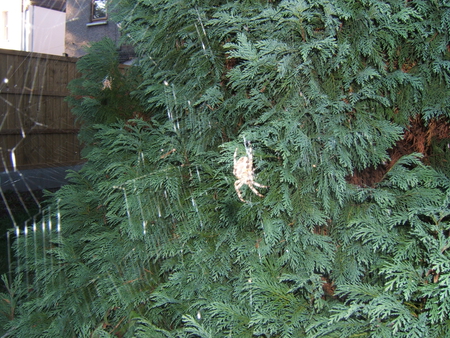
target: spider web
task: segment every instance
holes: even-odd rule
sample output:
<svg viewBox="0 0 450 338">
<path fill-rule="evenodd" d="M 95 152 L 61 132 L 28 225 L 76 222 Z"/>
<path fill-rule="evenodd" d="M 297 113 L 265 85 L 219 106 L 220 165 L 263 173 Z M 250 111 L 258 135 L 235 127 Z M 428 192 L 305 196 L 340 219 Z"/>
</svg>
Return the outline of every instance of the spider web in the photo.
<svg viewBox="0 0 450 338">
<path fill-rule="evenodd" d="M 0 274 L 6 274 L 9 281 L 13 281 L 13 271 L 27 271 L 27 261 L 21 262 L 14 256 L 12 245 L 15 240 L 19 250 L 38 250 L 46 250 L 43 242 L 50 243 L 55 236 L 61 236 L 60 230 L 64 226 L 61 222 L 58 206 L 48 207 L 44 206 L 45 197 L 42 189 L 58 189 L 65 181 L 65 172 L 69 167 L 48 162 L 56 154 L 58 158 L 72 157 L 77 140 L 74 138 L 72 145 L 57 143 L 50 138 L 54 129 L 75 129 L 73 120 L 58 121 L 58 110 L 54 110 L 54 115 L 48 116 L 50 97 L 41 89 L 53 84 L 51 82 L 65 83 L 62 78 L 68 75 L 61 71 L 52 78 L 48 77 L 48 58 L 45 54 L 23 53 L 23 60 L 18 63 L 13 62 L 0 66 L 0 153 L 1 177 L 0 195 L 2 206 L 0 217 L 2 221 L 0 227 L 2 246 L 0 253 Z M 145 207 L 146 203 L 145 196 L 139 194 L 137 187 L 142 183 L 137 179 L 115 188 L 123 192 L 123 199 L 130 226 L 138 226 L 141 233 L 145 236 L 150 228 L 149 219 L 163 219 L 167 211 L 174 207 L 164 198 L 166 191 L 162 192 L 162 198 L 153 211 L 154 215 Z M 174 133 L 180 128 L 176 110 L 172 101 L 177 99 L 176 89 L 173 85 L 165 81 L 167 100 L 167 119 L 173 123 Z M 25 158 L 18 155 L 27 150 L 29 158 L 36 157 L 41 165 L 35 168 L 24 166 Z M 203 226 L 203 218 L 198 208 L 197 199 L 191 196 L 192 211 L 200 227 Z M 55 268 L 54 262 L 49 259 L 43 269 Z M 134 210 L 129 207 L 131 199 L 135 199 L 132 204 L 140 206 Z M 7 143 L 7 138 L 14 132 L 14 142 Z M 29 276 L 25 272 L 23 281 L 29 286 Z M 162 150 L 162 157 L 172 151 Z M 166 236 L 168 239 L 172 235 L 168 228 Z M 14 92 L 15 100 L 10 99 L 10 94 Z M 197 169 L 198 180 L 202 180 Z M 0 315 L 0 337 L 2 324 Z M 207 49 L 203 43 L 200 48 Z M 52 148 L 51 152 L 42 150 Z M 201 37 L 203 32 L 198 31 Z"/>
<path fill-rule="evenodd" d="M 47 54 L 1 49 L 0 82 L 0 218 L 1 247 L 0 256 L 0 275 L 7 273 L 11 280 L 14 259 L 11 247 L 13 241 L 30 229 L 37 229 L 36 219 L 43 219 L 51 211 L 43 208 L 44 190 L 55 190 L 65 183 L 66 169 L 79 169 L 77 162 L 67 160 L 77 158 L 79 163 L 79 145 L 76 132 L 77 127 L 64 99 L 68 95 L 67 84 L 75 76 L 75 72 L 70 70 L 67 62 L 74 63 L 73 59 Z M 40 46 L 48 46 L 52 37 L 45 34 L 38 35 Z M 22 0 L 12 0 L 17 5 Z M 43 5 L 48 5 L 51 1 L 44 1 Z M 63 113 L 66 118 L 61 118 Z M 82 4 L 77 0 L 77 4 Z"/>
</svg>

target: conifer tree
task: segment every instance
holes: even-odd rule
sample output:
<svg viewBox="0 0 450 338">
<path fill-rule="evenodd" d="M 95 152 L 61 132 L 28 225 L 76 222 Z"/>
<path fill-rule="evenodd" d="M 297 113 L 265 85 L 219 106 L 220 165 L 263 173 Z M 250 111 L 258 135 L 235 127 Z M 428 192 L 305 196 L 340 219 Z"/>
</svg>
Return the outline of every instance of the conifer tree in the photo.
<svg viewBox="0 0 450 338">
<path fill-rule="evenodd" d="M 450 70 L 449 49 L 450 6 L 444 1 L 398 0 L 325 1 L 305 0 L 273 1 L 114 0 L 112 11 L 126 38 L 133 40 L 138 56 L 139 85 L 130 95 L 139 103 L 148 119 L 97 120 L 88 127 L 94 131 L 86 165 L 79 173 L 71 173 L 71 183 L 56 193 L 42 222 L 60 224 L 61 231 L 35 233 L 37 240 L 17 241 L 18 270 L 32 277 L 29 295 L 21 300 L 17 316 L 10 324 L 11 335 L 19 337 L 47 336 L 108 337 L 445 337 L 450 309 L 449 204 L 450 191 L 448 134 Z M 101 80 L 105 75 L 88 64 L 100 61 L 102 54 L 91 54 L 85 65 Z M 95 109 L 84 106 L 85 116 L 95 116 Z M 361 180 L 372 172 L 377 179 Z M 424 153 L 412 152 L 419 147 Z"/>
<path fill-rule="evenodd" d="M 119 65 L 119 56 L 116 44 L 108 37 L 86 48 L 88 53 L 77 61 L 77 70 L 82 75 L 69 83 L 70 96 L 66 98 L 73 112 L 82 127 L 78 137 L 84 146 L 84 154 L 90 150 L 94 131 L 93 126 L 97 124 L 109 124 L 139 115 L 142 111 L 137 100 L 129 94 L 135 90 L 141 80 L 137 68 Z"/>
</svg>

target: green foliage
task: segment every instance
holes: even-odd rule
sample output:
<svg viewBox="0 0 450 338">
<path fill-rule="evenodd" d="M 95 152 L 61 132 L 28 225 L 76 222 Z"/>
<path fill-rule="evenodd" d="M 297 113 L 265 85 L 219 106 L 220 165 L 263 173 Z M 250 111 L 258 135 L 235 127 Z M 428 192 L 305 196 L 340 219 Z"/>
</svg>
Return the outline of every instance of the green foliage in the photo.
<svg viewBox="0 0 450 338">
<path fill-rule="evenodd" d="M 315 337 L 350 337 L 357 332 L 363 332 L 370 337 L 443 337 L 446 333 L 441 329 L 448 324 L 449 304 L 447 300 L 449 277 L 448 231 L 450 226 L 448 216 L 450 210 L 448 206 L 449 178 L 422 164 L 415 153 L 402 159 L 388 174 L 386 179 L 376 191 L 364 191 L 363 203 L 354 209 L 355 216 L 344 226 L 352 229 L 347 240 L 350 245 L 343 245 L 342 250 L 346 251 L 356 242 L 369 248 L 374 254 L 359 263 L 370 267 L 370 274 L 365 279 L 345 281 L 345 274 L 338 279 L 343 281 L 337 287 L 336 295 L 345 301 L 331 308 L 332 317 L 322 321 Z"/>
<path fill-rule="evenodd" d="M 91 54 L 79 62 L 87 70 L 78 90 L 91 94 L 74 111 L 86 121 L 92 136 L 86 164 L 80 172 L 70 174 L 71 183 L 54 194 L 47 214 L 16 243 L 19 272 L 30 275 L 30 289 L 10 326 L 15 337 L 54 336 L 197 337 L 445 337 L 449 311 L 449 172 L 423 164 L 419 154 L 404 155 L 373 187 L 351 185 L 348 178 L 367 168 L 383 168 L 389 160 L 389 150 L 402 138 L 411 118 L 419 115 L 427 123 L 433 118 L 448 118 L 449 81 L 448 5 L 439 1 L 313 1 L 223 1 L 113 0 L 115 19 L 134 44 L 140 59 L 130 72 L 138 72 L 132 98 L 110 97 L 126 106 L 124 110 L 107 101 L 104 108 L 112 115 L 99 115 L 98 101 L 110 91 L 102 88 L 102 80 L 116 68 L 90 67 L 100 54 Z M 253 152 L 254 180 L 270 188 L 259 188 L 265 197 L 259 197 L 245 185 L 241 188 L 248 203 L 241 203 L 234 188 L 233 153 L 243 156 L 251 145 Z M 152 115 L 149 121 L 120 116 L 122 111 L 133 111 L 136 102 Z M 49 223 L 57 226 L 46 232 Z"/>
<path fill-rule="evenodd" d="M 0 277 L 4 285 L 6 293 L 0 293 L 0 315 L 10 320 L 14 319 L 17 306 L 21 297 L 23 297 L 25 289 L 22 286 L 22 275 L 18 274 L 13 281 L 9 281 L 7 275 L 5 274 Z"/>
<path fill-rule="evenodd" d="M 81 77 L 75 79 L 70 82 L 68 87 L 72 95 L 66 98 L 82 127 L 79 136 L 80 140 L 85 143 L 84 153 L 90 151 L 94 130 L 91 128 L 96 124 L 108 124 L 116 122 L 120 119 L 125 119 L 130 118 L 135 114 L 141 114 L 142 110 L 138 101 L 132 98 L 130 94 L 137 86 L 141 80 L 137 69 L 133 67 L 128 68 L 124 66 L 119 65 L 119 59 L 118 50 L 114 42 L 110 38 L 106 38 L 89 46 L 87 49 L 88 54 L 82 57 L 77 63 L 77 71 L 81 73 Z"/>
</svg>

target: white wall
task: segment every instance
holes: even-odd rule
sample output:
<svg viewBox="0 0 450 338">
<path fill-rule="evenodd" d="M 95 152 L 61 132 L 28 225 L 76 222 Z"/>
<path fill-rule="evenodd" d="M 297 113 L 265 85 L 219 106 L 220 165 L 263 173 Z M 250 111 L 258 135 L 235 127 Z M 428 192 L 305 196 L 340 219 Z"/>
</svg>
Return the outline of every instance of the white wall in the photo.
<svg viewBox="0 0 450 338">
<path fill-rule="evenodd" d="M 22 34 L 22 1 L 18 0 L 0 0 L 0 48 L 4 49 L 8 49 L 21 50 L 22 48 L 23 35 Z"/>
<path fill-rule="evenodd" d="M 65 48 L 65 21 L 66 16 L 64 12 L 58 11 L 36 6 L 29 6 L 31 25 L 31 37 L 30 41 L 31 45 L 27 46 L 29 51 L 59 55 L 63 55 Z"/>
<path fill-rule="evenodd" d="M 65 51 L 65 29 L 66 13 L 41 7 L 29 5 L 29 1 L 25 0 L 0 0 L 0 48 L 5 49 L 21 50 L 35 52 L 58 55 L 62 55 Z"/>
</svg>

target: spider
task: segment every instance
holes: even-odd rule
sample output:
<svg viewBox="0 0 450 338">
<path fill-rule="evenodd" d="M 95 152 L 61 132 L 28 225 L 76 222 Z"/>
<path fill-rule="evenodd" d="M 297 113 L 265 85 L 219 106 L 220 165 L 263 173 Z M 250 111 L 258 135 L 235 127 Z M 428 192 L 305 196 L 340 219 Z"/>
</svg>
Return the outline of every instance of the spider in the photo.
<svg viewBox="0 0 450 338">
<path fill-rule="evenodd" d="M 109 76 L 107 76 L 103 79 L 102 83 L 103 85 L 102 90 L 105 90 L 107 88 L 112 89 L 112 81 Z"/>
<path fill-rule="evenodd" d="M 265 197 L 257 191 L 255 187 L 268 188 L 268 187 L 254 181 L 253 159 L 252 150 L 249 141 L 246 146 L 246 152 L 247 156 L 241 157 L 237 161 L 237 153 L 238 149 L 237 147 L 234 153 L 234 164 L 233 173 L 237 179 L 234 184 L 237 194 L 239 198 L 242 202 L 247 202 L 242 198 L 242 193 L 240 189 L 243 185 L 247 185 L 254 193 L 260 197 Z"/>
</svg>

